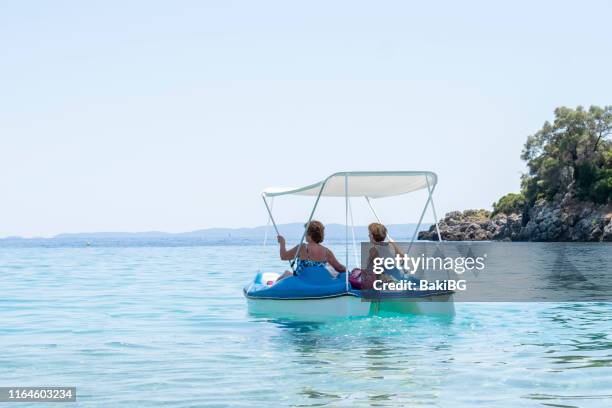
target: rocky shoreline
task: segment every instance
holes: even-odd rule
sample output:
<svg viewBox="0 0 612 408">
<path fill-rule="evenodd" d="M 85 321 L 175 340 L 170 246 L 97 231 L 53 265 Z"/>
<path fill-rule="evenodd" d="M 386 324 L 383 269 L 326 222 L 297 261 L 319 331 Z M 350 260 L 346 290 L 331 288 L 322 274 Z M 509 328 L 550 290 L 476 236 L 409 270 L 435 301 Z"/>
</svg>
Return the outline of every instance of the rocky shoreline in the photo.
<svg viewBox="0 0 612 408">
<path fill-rule="evenodd" d="M 554 110 L 555 118 L 553 122 L 546 121 L 540 130 L 528 136 L 521 153 L 521 159 L 526 162 L 527 172 L 521 175 L 520 193 L 508 193 L 492 204 L 493 212 L 478 210 L 455 211 L 447 214 L 439 224 L 441 239 L 454 241 L 473 240 L 492 240 L 562 242 L 612 242 L 612 131 L 612 106 L 590 106 L 587 110 L 581 106 L 575 108 L 559 107 Z M 419 232 L 418 238 L 424 240 L 438 240 L 435 226 L 426 231 Z"/>
<path fill-rule="evenodd" d="M 494 215 L 488 210 L 476 210 L 454 211 L 447 214 L 439 223 L 440 234 L 443 240 L 454 241 L 480 241 L 484 240 L 562 242 L 612 242 L 612 206 L 566 200 L 556 203 L 550 203 L 542 200 L 538 202 L 524 214 L 513 213 L 509 214 L 502 213 Z M 418 240 L 439 240 L 433 224 L 428 231 L 421 231 L 418 235 Z"/>
</svg>

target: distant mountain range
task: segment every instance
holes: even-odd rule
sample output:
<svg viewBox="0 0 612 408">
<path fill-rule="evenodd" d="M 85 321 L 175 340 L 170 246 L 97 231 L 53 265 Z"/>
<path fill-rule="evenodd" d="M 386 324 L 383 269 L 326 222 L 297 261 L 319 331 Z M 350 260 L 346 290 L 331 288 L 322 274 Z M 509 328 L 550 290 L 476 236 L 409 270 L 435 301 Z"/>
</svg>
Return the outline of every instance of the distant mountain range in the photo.
<svg viewBox="0 0 612 408">
<path fill-rule="evenodd" d="M 82 233 L 63 233 L 51 238 L 32 238 L 8 237 L 0 240 L 0 246 L 143 246 L 186 246 L 223 244 L 227 245 L 255 243 L 262 242 L 267 231 L 269 241 L 276 242 L 276 233 L 271 225 L 248 228 L 213 228 L 181 233 L 169 233 L 156 231 L 144 232 L 104 232 Z M 411 239 L 417 224 L 392 224 L 387 226 L 390 234 L 396 240 Z M 303 232 L 303 223 L 278 224 L 279 232 L 291 243 L 299 240 Z M 345 241 L 346 233 L 345 226 L 340 224 L 327 224 L 325 231 L 325 240 L 329 242 Z M 361 241 L 368 239 L 367 226 L 355 226 L 354 232 L 356 240 Z M 421 229 L 426 230 L 430 224 L 422 224 Z M 352 239 L 352 231 L 349 227 L 349 240 Z"/>
</svg>

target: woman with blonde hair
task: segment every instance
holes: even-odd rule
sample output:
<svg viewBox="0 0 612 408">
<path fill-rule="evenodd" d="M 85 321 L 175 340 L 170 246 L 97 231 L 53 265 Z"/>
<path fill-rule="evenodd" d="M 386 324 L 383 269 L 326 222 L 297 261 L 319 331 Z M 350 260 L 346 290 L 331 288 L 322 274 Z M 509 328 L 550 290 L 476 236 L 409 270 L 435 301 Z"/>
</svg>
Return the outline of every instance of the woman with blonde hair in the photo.
<svg viewBox="0 0 612 408">
<path fill-rule="evenodd" d="M 387 229 L 382 223 L 371 223 L 368 227 L 369 238 L 372 245 L 370 252 L 370 257 L 372 261 L 374 257 L 393 257 L 397 254 L 403 255 L 404 253 L 398 245 L 390 239 L 386 243 L 387 235 Z"/>
<path fill-rule="evenodd" d="M 390 274 L 384 273 L 378 277 L 373 273 L 374 259 L 379 258 L 393 258 L 397 255 L 403 256 L 405 254 L 398 245 L 390 239 L 385 241 L 388 236 L 386 227 L 380 223 L 371 223 L 368 227 L 368 234 L 372 246 L 369 251 L 366 267 L 365 274 L 363 272 L 361 277 L 362 281 L 362 286 L 365 288 L 369 288 L 374 280 L 379 279 L 386 281 L 393 281 L 394 279 Z"/>
<path fill-rule="evenodd" d="M 302 245 L 298 245 L 289 250 L 286 249 L 286 242 L 284 236 L 278 235 L 278 242 L 280 245 L 280 256 L 281 260 L 290 260 L 294 259 L 299 248 L 299 254 L 297 258 L 297 262 L 296 273 L 302 268 L 315 266 L 327 268 L 327 264 L 331 265 L 337 273 L 333 275 L 331 271 L 330 272 L 334 278 L 340 272 L 345 272 L 347 268 L 337 260 L 332 251 L 320 244 L 324 241 L 324 226 L 320 221 L 312 220 L 308 225 L 306 233 L 306 243 Z M 292 271 L 286 271 L 276 280 L 278 281 L 292 275 Z"/>
</svg>

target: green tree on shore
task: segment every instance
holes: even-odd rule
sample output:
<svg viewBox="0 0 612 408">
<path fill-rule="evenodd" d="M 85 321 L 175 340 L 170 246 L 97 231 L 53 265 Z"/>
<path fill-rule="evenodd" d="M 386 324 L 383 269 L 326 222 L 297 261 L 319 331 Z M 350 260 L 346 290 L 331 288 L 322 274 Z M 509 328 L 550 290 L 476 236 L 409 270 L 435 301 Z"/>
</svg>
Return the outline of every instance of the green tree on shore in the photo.
<svg viewBox="0 0 612 408">
<path fill-rule="evenodd" d="M 612 202 L 612 142 L 608 139 L 612 133 L 612 106 L 601 107 L 593 106 L 586 110 L 579 106 L 575 109 L 560 107 L 555 110 L 555 119 L 553 123 L 545 122 L 542 128 L 533 135 L 529 136 L 523 150 L 521 158 L 527 162 L 528 173 L 522 176 L 522 193 L 526 205 L 532 205 L 537 199 L 553 200 L 558 199 L 569 192 L 581 200 L 603 203 Z M 513 196 L 504 200 L 515 202 L 519 199 Z M 503 202 L 504 196 L 497 204 Z"/>
<path fill-rule="evenodd" d="M 523 194 L 512 193 L 508 193 L 493 204 L 493 211 L 491 216 L 501 213 L 508 214 L 516 213 L 520 214 L 523 213 L 525 206 L 525 199 Z"/>
</svg>

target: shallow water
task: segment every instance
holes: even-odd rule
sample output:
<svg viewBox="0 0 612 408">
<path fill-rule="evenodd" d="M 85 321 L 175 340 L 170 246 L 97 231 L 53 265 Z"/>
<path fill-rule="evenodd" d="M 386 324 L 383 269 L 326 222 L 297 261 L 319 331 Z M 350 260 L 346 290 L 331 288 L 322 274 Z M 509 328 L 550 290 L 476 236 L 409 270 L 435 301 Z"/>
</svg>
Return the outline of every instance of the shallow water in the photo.
<svg viewBox="0 0 612 408">
<path fill-rule="evenodd" d="M 78 402 L 69 406 L 156 406 L 179 407 L 204 406 L 375 406 L 506 407 L 527 406 L 612 407 L 612 303 L 457 303 L 455 318 L 415 316 L 345 320 L 319 324 L 278 320 L 248 315 L 241 287 L 251 278 L 261 259 L 268 258 L 264 267 L 278 270 L 285 265 L 273 259 L 274 247 L 262 252 L 259 246 L 198 246 L 190 247 L 0 248 L 0 314 L 3 320 L 0 329 L 0 386 L 77 386 Z M 565 244 L 569 248 L 588 249 L 601 257 L 612 258 L 612 246 L 592 244 Z M 551 254 L 551 262 L 557 262 L 551 244 L 532 244 Z"/>
</svg>

